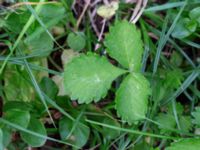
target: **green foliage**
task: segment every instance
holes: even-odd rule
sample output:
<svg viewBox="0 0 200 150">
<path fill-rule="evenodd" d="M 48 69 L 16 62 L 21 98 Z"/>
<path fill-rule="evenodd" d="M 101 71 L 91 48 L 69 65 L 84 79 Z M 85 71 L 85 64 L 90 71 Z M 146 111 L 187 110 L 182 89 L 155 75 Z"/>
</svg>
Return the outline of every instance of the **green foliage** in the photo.
<svg viewBox="0 0 200 150">
<path fill-rule="evenodd" d="M 83 147 L 87 142 L 89 137 L 90 131 L 89 127 L 85 125 L 80 122 L 74 122 L 71 120 L 65 117 L 63 117 L 59 122 L 59 131 L 61 138 L 62 139 L 67 141 L 79 147 Z M 75 128 L 72 127 L 76 126 L 75 127 Z"/>
<path fill-rule="evenodd" d="M 64 75 L 64 84 L 66 92 L 70 95 L 71 99 L 74 100 L 78 99 L 78 103 L 89 103 L 93 101 L 97 102 L 98 101 L 106 96 L 107 92 L 110 87 L 113 80 L 122 74 L 127 72 L 123 70 L 115 67 L 108 62 L 105 57 L 100 57 L 94 54 L 89 54 L 85 55 L 82 55 L 79 57 L 74 58 L 71 62 L 66 65 Z M 132 71 L 136 71 L 138 72 L 141 68 L 141 60 L 143 49 L 139 31 L 137 31 L 135 25 L 130 24 L 126 20 L 121 22 L 117 22 L 114 27 L 110 28 L 110 33 L 106 36 L 105 43 L 108 49 L 108 53 L 120 63 L 123 67 L 127 68 Z M 147 109 L 147 100 L 150 93 L 150 86 L 147 80 L 141 74 L 137 73 L 132 73 L 125 78 L 117 93 L 115 101 L 116 103 L 116 108 L 119 116 L 130 124 L 145 118 L 145 116 Z M 136 93 L 132 93 L 133 90 Z M 127 38 L 129 39 L 127 42 Z"/>
<path fill-rule="evenodd" d="M 46 93 L 47 97 L 48 96 L 50 97 L 48 98 L 55 99 L 56 95 L 57 97 L 58 92 L 58 88 L 54 82 L 49 78 L 48 77 L 44 77 L 44 79 L 43 77 L 40 83 L 40 86 L 43 92 Z"/>
<path fill-rule="evenodd" d="M 43 144 L 47 141 L 46 140 L 45 138 L 38 137 L 33 135 L 29 133 L 21 132 L 20 134 L 22 138 L 22 140 L 32 147 L 39 147 L 43 145 L 45 145 Z M 28 129 L 31 131 L 35 132 L 44 136 L 46 136 L 47 135 L 46 130 L 42 122 L 39 120 L 35 118 L 31 117 L 30 121 L 27 128 Z"/>
<path fill-rule="evenodd" d="M 149 83 L 145 78 L 144 76 L 138 73 L 132 73 L 125 78 L 119 88 L 116 94 L 116 98 L 115 100 L 116 104 L 116 108 L 119 116 L 121 116 L 123 120 L 128 122 L 130 123 L 134 123 L 134 122 L 145 118 L 145 115 L 147 111 L 148 97 L 149 96 L 151 92 Z"/>
<path fill-rule="evenodd" d="M 193 150 L 199 149 L 200 121 L 200 115 L 199 100 L 200 96 L 199 87 L 199 58 L 200 4 L 199 0 L 184 1 L 172 0 L 161 4 L 156 1 L 149 1 L 146 7 L 141 9 L 142 14 L 136 12 L 138 5 L 130 0 L 116 1 L 105 3 L 97 1 L 87 4 L 72 0 L 51 1 L 47 0 L 20 1 L 4 0 L 0 2 L 0 117 L 0 150 L 31 149 L 68 149 L 103 149 L 156 150 L 162 149 L 171 150 L 178 150 L 182 149 Z M 133 24 L 132 20 L 138 22 Z M 136 10 L 131 14 L 132 9 Z"/>
<path fill-rule="evenodd" d="M 86 41 L 83 33 L 70 33 L 67 38 L 67 42 L 70 48 L 76 51 L 78 51 L 82 50 L 85 46 L 86 45 Z"/>
<path fill-rule="evenodd" d="M 16 124 L 25 128 L 28 126 L 30 119 L 30 113 L 27 111 L 22 110 L 18 109 L 9 109 L 11 110 L 7 110 L 5 113 L 4 118 L 10 121 L 11 122 Z"/>
<path fill-rule="evenodd" d="M 196 23 L 191 22 L 189 18 L 183 18 L 185 19 L 181 19 L 177 24 L 172 34 L 173 37 L 181 39 L 185 38 L 192 34 L 192 31 L 188 28 L 195 28 L 196 30 Z"/>
<path fill-rule="evenodd" d="M 196 20 L 198 23 L 200 27 L 200 7 L 195 7 L 197 8 L 192 9 L 189 14 L 190 18 Z"/>
<path fill-rule="evenodd" d="M 195 111 L 193 112 L 192 113 L 193 118 L 194 116 L 193 123 L 199 127 L 200 127 L 200 107 L 196 107 Z"/>
<path fill-rule="evenodd" d="M 0 131 L 0 150 L 3 150 L 4 149 L 3 144 L 3 132 L 1 128 Z"/>
<path fill-rule="evenodd" d="M 126 21 L 121 21 L 123 22 L 118 22 L 112 27 L 110 27 L 110 29 L 109 33 L 105 38 L 105 42 L 104 42 L 107 49 L 106 49 L 110 56 L 115 59 L 124 67 L 130 70 L 131 71 L 140 71 L 141 67 L 141 59 L 143 51 L 143 44 L 141 39 L 140 32 L 137 30 L 135 25 L 131 24 Z"/>
<path fill-rule="evenodd" d="M 80 103 L 87 103 L 87 104 L 93 101 L 97 102 L 98 101 L 102 98 L 106 96 L 107 92 L 111 85 L 111 84 L 115 78 L 124 73 L 125 71 L 121 69 L 119 69 L 110 64 L 106 58 L 93 54 L 88 54 L 86 55 L 82 55 L 79 57 L 74 58 L 73 60 L 66 65 L 65 70 L 64 78 L 65 88 L 66 92 L 70 94 L 72 100 L 74 100 L 78 99 L 79 104 Z"/>
<path fill-rule="evenodd" d="M 193 138 L 189 138 L 191 139 L 184 139 L 180 141 L 172 143 L 171 146 L 166 148 L 166 150 L 181 150 L 179 149 L 184 150 L 195 150 L 199 149 L 200 145 L 200 139 L 196 138 L 197 139 Z"/>
<path fill-rule="evenodd" d="M 103 127 L 103 129 L 102 133 L 105 138 L 105 139 L 110 140 L 117 138 L 120 134 L 120 131 L 116 130 L 108 129 L 110 128 Z M 105 118 L 102 122 L 106 124 L 112 125 L 118 127 L 120 127 L 120 125 L 117 121 L 110 118 Z"/>
</svg>

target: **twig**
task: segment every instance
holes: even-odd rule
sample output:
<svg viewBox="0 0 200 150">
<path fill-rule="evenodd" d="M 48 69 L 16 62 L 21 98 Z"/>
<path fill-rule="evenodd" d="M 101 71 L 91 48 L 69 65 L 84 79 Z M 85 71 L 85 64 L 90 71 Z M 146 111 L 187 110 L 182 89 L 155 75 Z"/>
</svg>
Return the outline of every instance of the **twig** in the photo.
<svg viewBox="0 0 200 150">
<path fill-rule="evenodd" d="M 140 11 L 135 18 L 130 22 L 135 23 L 139 20 L 139 19 L 141 16 L 148 2 L 148 0 L 143 0 L 143 5 L 141 9 L 140 10 Z"/>
<path fill-rule="evenodd" d="M 75 31 L 78 30 L 79 26 L 86 11 L 90 3 L 90 0 L 85 0 L 86 3 L 82 12 L 79 18 L 78 19 L 75 29 Z"/>
<path fill-rule="evenodd" d="M 131 18 L 130 21 L 131 23 L 133 19 L 134 21 L 134 17 L 135 19 L 141 7 L 142 3 L 143 0 L 138 0 L 135 8 Z"/>
<path fill-rule="evenodd" d="M 97 13 L 96 12 L 96 8 L 91 14 L 91 11 L 88 11 L 89 18 L 91 23 L 92 27 L 94 30 L 97 36 L 101 35 L 100 34 L 96 25 L 93 19 L 93 17 L 94 19 L 93 14 Z M 96 13 L 94 13 L 94 12 L 95 12 Z"/>
<path fill-rule="evenodd" d="M 15 8 L 25 5 L 39 5 L 52 4 L 58 3 L 60 2 L 52 1 L 50 2 L 20 2 L 13 5 L 7 8 L 15 9 L 13 8 Z"/>
<path fill-rule="evenodd" d="M 106 19 L 103 19 L 102 23 L 103 22 L 100 34 L 98 37 L 98 41 L 99 43 L 102 39 L 102 37 L 104 32 L 106 21 Z M 100 46 L 98 42 L 95 46 L 95 50 L 97 50 Z"/>
</svg>

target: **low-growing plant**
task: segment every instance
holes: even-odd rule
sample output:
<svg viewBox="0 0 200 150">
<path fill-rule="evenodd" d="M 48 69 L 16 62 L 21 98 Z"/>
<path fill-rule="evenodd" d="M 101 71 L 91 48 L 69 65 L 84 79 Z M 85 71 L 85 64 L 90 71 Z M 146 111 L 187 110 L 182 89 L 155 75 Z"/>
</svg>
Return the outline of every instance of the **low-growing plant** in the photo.
<svg viewBox="0 0 200 150">
<path fill-rule="evenodd" d="M 111 86 L 112 82 L 118 77 L 124 74 L 122 82 L 117 91 L 115 99 L 116 109 L 119 116 L 125 121 L 131 124 L 136 122 L 145 118 L 145 115 L 147 111 L 148 103 L 148 97 L 151 93 L 149 81 L 142 75 L 141 70 L 142 63 L 141 65 L 143 50 L 143 45 L 140 34 L 139 30 L 137 30 L 135 25 L 127 22 L 128 21 L 119 21 L 121 22 L 116 22 L 114 26 L 110 28 L 110 32 L 106 35 L 104 43 L 106 47 L 106 52 L 114 59 L 119 62 L 121 67 L 115 67 L 107 60 L 105 56 L 99 56 L 94 53 L 82 54 L 79 56 L 74 58 L 71 62 L 67 63 L 65 67 L 64 78 L 64 84 L 66 92 L 69 94 L 72 100 L 78 100 L 79 104 L 84 103 L 88 104 L 92 102 L 92 101 L 97 102 L 106 96 L 107 92 Z"/>
</svg>

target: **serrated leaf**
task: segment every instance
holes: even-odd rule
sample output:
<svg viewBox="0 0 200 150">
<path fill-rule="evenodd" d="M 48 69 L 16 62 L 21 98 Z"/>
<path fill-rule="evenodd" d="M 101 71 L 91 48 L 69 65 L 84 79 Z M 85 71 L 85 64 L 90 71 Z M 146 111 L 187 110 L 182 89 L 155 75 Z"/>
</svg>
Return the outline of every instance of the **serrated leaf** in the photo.
<svg viewBox="0 0 200 150">
<path fill-rule="evenodd" d="M 199 138 L 195 139 L 196 138 L 191 138 L 189 139 L 184 139 L 177 142 L 172 143 L 171 146 L 167 147 L 166 150 L 198 150 L 200 146 L 200 140 Z"/>
<path fill-rule="evenodd" d="M 159 113 L 157 117 L 155 119 L 159 124 L 159 128 L 161 129 L 161 133 L 165 133 L 169 131 L 169 129 L 174 129 L 176 125 L 176 122 L 173 115 L 171 114 L 169 114 Z"/>
<path fill-rule="evenodd" d="M 107 92 L 110 87 L 113 80 L 120 75 L 127 72 L 123 70 L 113 66 L 108 61 L 105 57 L 101 57 L 97 55 L 93 54 L 89 53 L 91 54 L 84 55 L 84 54 L 79 57 L 76 57 L 70 62 L 65 66 L 64 79 L 64 84 L 66 92 L 70 95 L 72 100 L 74 100 L 78 99 L 79 104 L 80 103 L 89 103 L 93 101 L 97 102 L 98 101 L 102 98 L 106 96 Z"/>
<path fill-rule="evenodd" d="M 189 116 L 181 116 L 180 118 L 180 122 L 179 120 L 181 130 L 185 132 L 189 132 L 191 130 L 192 126 L 191 117 Z"/>
<path fill-rule="evenodd" d="M 200 107 L 196 107 L 195 111 L 191 113 L 193 114 L 191 115 L 195 118 L 192 120 L 193 124 L 198 125 L 196 126 L 200 127 Z"/>
<path fill-rule="evenodd" d="M 24 142 L 25 142 L 29 145 L 33 147 L 39 147 L 45 144 L 46 140 L 47 139 L 43 138 L 30 134 L 31 133 L 20 132 L 21 137 Z M 30 130 L 37 133 L 45 136 L 47 135 L 46 130 L 44 126 L 41 121 L 37 120 L 39 119 L 31 118 L 30 122 L 28 126 L 28 130 Z"/>
<path fill-rule="evenodd" d="M 127 22 L 128 21 L 121 21 L 123 22 L 118 22 L 113 26 L 115 27 L 111 27 L 109 33 L 106 37 L 105 40 L 105 46 L 108 48 L 106 49 L 110 56 L 118 61 L 123 67 L 128 68 L 132 71 L 139 71 L 141 67 L 141 61 L 143 50 L 143 44 L 141 38 L 140 32 L 137 30 L 135 25 Z"/>
<path fill-rule="evenodd" d="M 130 74 L 124 79 L 124 80 L 120 86 L 121 87 L 117 90 L 115 102 L 116 102 L 116 107 L 118 115 L 122 117 L 122 120 L 126 121 L 131 124 L 131 123 L 135 123 L 137 121 L 145 118 L 145 115 L 147 111 L 147 106 L 148 102 L 147 99 L 151 92 L 150 89 L 150 85 L 146 78 L 141 74 L 139 73 L 134 73 Z"/>
</svg>

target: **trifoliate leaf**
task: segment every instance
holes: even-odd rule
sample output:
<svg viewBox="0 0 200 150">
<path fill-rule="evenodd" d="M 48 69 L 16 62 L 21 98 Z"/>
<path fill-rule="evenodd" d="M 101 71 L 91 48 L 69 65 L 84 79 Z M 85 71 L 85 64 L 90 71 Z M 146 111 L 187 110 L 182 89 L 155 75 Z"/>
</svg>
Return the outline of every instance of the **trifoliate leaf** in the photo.
<svg viewBox="0 0 200 150">
<path fill-rule="evenodd" d="M 126 121 L 131 124 L 131 123 L 135 123 L 134 122 L 145 118 L 145 115 L 147 111 L 147 107 L 148 101 L 147 102 L 148 96 L 151 92 L 150 89 L 150 85 L 149 83 L 143 75 L 138 73 L 132 73 L 127 76 L 122 83 L 116 94 L 116 100 L 115 98 L 116 106 L 116 107 L 118 115 L 122 117 L 122 120 Z"/>
<path fill-rule="evenodd" d="M 127 72 L 123 70 L 113 66 L 108 61 L 105 57 L 101 57 L 97 55 L 93 54 L 89 53 L 91 54 L 84 55 L 84 54 L 79 57 L 76 57 L 70 62 L 65 66 L 64 79 L 64 84 L 66 92 L 70 95 L 72 100 L 74 100 L 78 99 L 79 104 L 80 103 L 89 103 L 93 101 L 97 102 L 98 101 L 102 98 L 106 96 L 107 92 L 110 87 L 113 80 L 120 75 Z"/>
<path fill-rule="evenodd" d="M 102 17 L 108 19 L 112 17 L 116 12 L 116 10 L 117 10 L 119 6 L 118 2 L 114 1 L 112 2 L 111 3 L 107 5 L 103 5 L 98 8 L 97 10 L 97 14 Z"/>
<path fill-rule="evenodd" d="M 142 44 L 143 45 L 140 34 L 141 33 L 137 30 L 135 25 L 127 22 L 128 21 L 121 21 L 123 22 L 118 22 L 114 25 L 115 26 L 110 28 L 110 33 L 106 36 L 105 41 L 105 46 L 107 47 L 107 51 L 111 57 L 117 60 L 123 67 L 128 68 L 132 71 L 139 71 L 141 67 L 141 61 L 143 50 Z"/>
<path fill-rule="evenodd" d="M 171 146 L 168 147 L 164 150 L 198 150 L 200 146 L 200 139 L 198 138 L 194 139 L 196 138 L 190 138 L 188 139 L 184 139 L 177 142 L 172 143 Z"/>
<path fill-rule="evenodd" d="M 197 107 L 193 113 L 192 111 L 192 115 L 194 118 L 192 121 L 193 123 L 199 127 L 200 127 L 200 107 Z"/>
</svg>

